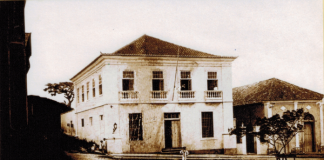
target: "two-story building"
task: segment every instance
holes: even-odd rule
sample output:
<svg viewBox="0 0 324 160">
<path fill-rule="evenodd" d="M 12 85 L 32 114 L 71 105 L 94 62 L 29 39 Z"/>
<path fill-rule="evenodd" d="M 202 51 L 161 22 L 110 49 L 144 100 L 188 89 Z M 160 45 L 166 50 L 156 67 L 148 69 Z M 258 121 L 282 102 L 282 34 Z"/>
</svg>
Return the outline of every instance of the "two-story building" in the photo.
<svg viewBox="0 0 324 160">
<path fill-rule="evenodd" d="M 82 139 L 92 140 L 97 143 L 104 138 L 108 139 L 108 153 L 145 153 L 160 152 L 164 148 L 179 148 L 184 147 L 193 152 L 209 152 L 230 154 L 236 152 L 236 136 L 228 134 L 228 129 L 233 127 L 232 73 L 231 64 L 237 57 L 213 55 L 180 46 L 145 35 L 113 53 L 108 54 L 102 53 L 81 71 L 71 78 L 75 88 L 76 102 L 73 113 L 62 114 L 62 126 L 73 126 L 72 133 Z"/>
</svg>

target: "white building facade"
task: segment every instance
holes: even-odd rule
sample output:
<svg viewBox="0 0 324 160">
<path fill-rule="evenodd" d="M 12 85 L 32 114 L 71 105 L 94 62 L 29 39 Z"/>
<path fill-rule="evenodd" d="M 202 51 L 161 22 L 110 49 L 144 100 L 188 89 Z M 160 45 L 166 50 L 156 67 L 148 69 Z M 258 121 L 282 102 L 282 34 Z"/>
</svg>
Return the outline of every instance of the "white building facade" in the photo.
<svg viewBox="0 0 324 160">
<path fill-rule="evenodd" d="M 144 153 L 161 152 L 163 148 L 185 148 L 190 151 L 196 152 L 212 151 L 216 153 L 236 154 L 236 135 L 228 135 L 228 129 L 233 127 L 232 73 L 231 64 L 236 57 L 217 56 L 193 50 L 144 35 L 130 44 L 111 54 L 102 54 L 71 79 L 74 84 L 76 105 L 74 107 L 74 112 L 62 115 L 62 127 L 72 123 L 75 135 L 82 139 L 92 140 L 98 143 L 105 138 L 108 143 L 108 153 Z"/>
</svg>

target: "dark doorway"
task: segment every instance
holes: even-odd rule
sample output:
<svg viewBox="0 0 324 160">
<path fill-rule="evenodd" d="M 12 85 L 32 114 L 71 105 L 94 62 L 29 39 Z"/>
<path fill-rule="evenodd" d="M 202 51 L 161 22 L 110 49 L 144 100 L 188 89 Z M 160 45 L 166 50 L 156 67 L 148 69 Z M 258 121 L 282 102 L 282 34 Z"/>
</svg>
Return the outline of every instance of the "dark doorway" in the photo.
<svg viewBox="0 0 324 160">
<path fill-rule="evenodd" d="M 254 153 L 254 135 L 252 133 L 253 131 L 253 127 L 251 123 L 247 125 L 246 138 L 247 152 L 250 153 Z"/>
<path fill-rule="evenodd" d="M 165 148 L 172 148 L 172 121 L 165 121 Z"/>
</svg>

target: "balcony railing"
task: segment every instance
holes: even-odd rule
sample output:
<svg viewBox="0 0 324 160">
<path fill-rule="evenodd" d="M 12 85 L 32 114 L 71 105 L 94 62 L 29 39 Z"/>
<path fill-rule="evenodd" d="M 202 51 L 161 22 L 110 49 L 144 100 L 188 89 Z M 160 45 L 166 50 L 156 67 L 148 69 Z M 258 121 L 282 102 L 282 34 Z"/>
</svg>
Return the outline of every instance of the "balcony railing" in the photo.
<svg viewBox="0 0 324 160">
<path fill-rule="evenodd" d="M 195 91 L 179 91 L 179 98 L 186 99 L 194 99 L 195 97 Z"/>
<path fill-rule="evenodd" d="M 205 91 L 205 98 L 208 99 L 221 99 L 222 97 L 222 91 L 219 91 L 212 90 L 208 91 Z"/>
<path fill-rule="evenodd" d="M 120 99 L 125 100 L 137 100 L 138 98 L 138 91 L 120 91 L 119 93 Z"/>
<path fill-rule="evenodd" d="M 151 91 L 151 99 L 167 99 L 167 91 Z"/>
</svg>

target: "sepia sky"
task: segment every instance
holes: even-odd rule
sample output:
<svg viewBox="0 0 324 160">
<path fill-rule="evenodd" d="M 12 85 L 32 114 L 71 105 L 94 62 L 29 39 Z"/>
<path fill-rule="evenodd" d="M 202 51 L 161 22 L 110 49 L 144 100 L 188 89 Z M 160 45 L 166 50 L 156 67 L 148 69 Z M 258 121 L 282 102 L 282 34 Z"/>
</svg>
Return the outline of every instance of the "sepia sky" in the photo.
<svg viewBox="0 0 324 160">
<path fill-rule="evenodd" d="M 322 0 L 226 0 L 155 0 L 66 0 L 27 0 L 25 8 L 25 24 L 26 32 L 32 32 L 32 55 L 30 59 L 31 65 L 28 75 L 28 94 L 46 97 L 63 102 L 63 96 L 52 97 L 47 93 L 43 91 L 45 84 L 57 82 L 67 81 L 102 53 L 111 53 L 145 34 L 186 47 L 212 54 L 238 57 L 232 64 L 232 85 L 236 87 L 268 79 L 274 77 L 323 94 L 323 5 Z"/>
</svg>

